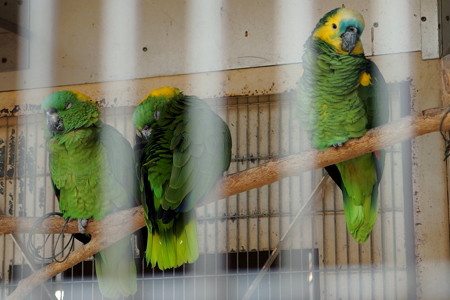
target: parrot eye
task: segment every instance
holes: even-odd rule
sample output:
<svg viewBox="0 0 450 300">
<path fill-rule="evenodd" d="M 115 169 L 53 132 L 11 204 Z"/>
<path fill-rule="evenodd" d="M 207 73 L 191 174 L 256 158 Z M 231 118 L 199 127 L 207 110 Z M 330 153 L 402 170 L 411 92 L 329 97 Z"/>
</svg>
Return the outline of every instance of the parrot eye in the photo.
<svg viewBox="0 0 450 300">
<path fill-rule="evenodd" d="M 334 23 L 333 22 L 332 27 L 333 29 L 337 29 L 337 25 Z"/>
<path fill-rule="evenodd" d="M 72 103 L 70 102 L 68 102 L 65 107 L 66 110 L 71 108 L 72 107 Z"/>
</svg>

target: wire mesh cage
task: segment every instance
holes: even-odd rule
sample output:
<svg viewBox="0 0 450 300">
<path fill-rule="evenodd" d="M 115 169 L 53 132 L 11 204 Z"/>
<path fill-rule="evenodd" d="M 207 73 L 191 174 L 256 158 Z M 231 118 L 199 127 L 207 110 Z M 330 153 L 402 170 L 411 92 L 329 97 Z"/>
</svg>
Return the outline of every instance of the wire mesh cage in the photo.
<svg viewBox="0 0 450 300">
<path fill-rule="evenodd" d="M 330 182 L 318 190 L 319 198 L 315 203 L 311 197 L 325 173 L 319 169 L 283 179 L 275 183 L 215 201 L 209 200 L 196 208 L 200 256 L 195 263 L 164 271 L 153 269 L 136 257 L 139 272 L 137 293 L 129 299 L 411 299 L 415 291 L 407 287 L 414 286 L 414 259 L 412 234 L 408 229 L 412 222 L 411 183 L 411 157 L 409 144 L 398 144 L 386 149 L 386 164 L 381 185 L 381 199 L 377 224 L 368 242 L 359 245 L 347 234 L 340 190 Z M 233 140 L 232 161 L 228 174 L 252 168 L 272 159 L 303 151 L 308 149 L 307 137 L 300 129 L 296 121 L 294 93 L 277 95 L 229 97 L 205 100 L 228 123 Z M 7 116 L 0 119 L 0 209 L 2 214 L 13 216 L 40 217 L 47 213 L 58 210 L 49 175 L 42 115 Z M 28 299 L 101 299 L 95 276 L 93 260 L 89 259 L 58 275 L 34 290 Z M 26 277 L 41 266 L 28 251 L 25 243 L 27 235 L 1 235 L 0 248 L 4 259 L 0 262 L 1 292 L 3 298 L 14 290 L 19 280 Z M 104 108 L 104 120 L 119 130 L 133 145 L 135 132 L 129 120 L 134 107 Z M 389 85 L 391 96 L 391 120 L 409 113 L 409 81 Z M 45 254 L 51 254 L 54 248 L 61 250 L 69 235 L 59 239 L 54 235 L 41 251 Z M 32 237 L 38 246 L 46 236 L 38 234 Z M 281 249 L 276 257 L 270 255 L 274 249 Z M 290 230 L 284 244 L 278 242 Z M 295 217 L 301 209 L 301 218 Z"/>
</svg>

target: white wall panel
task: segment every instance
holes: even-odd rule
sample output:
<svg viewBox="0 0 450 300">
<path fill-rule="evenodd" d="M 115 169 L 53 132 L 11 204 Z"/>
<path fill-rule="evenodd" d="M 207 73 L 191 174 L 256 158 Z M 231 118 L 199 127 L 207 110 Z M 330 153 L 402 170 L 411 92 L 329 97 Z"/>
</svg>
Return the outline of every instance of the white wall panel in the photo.
<svg viewBox="0 0 450 300">
<path fill-rule="evenodd" d="M 301 61 L 303 44 L 317 21 L 325 12 L 343 5 L 361 11 L 366 20 L 366 30 L 362 36 L 367 55 L 420 51 L 420 0 L 409 1 L 405 0 L 392 1 L 386 0 L 338 1 L 332 0 L 312 1 L 308 0 L 294 1 L 228 0 L 209 5 L 207 0 L 185 1 L 170 0 L 138 1 L 105 0 L 101 1 L 82 0 L 74 1 L 70 0 L 62 1 L 41 0 L 28 3 L 30 31 L 29 51 L 23 51 L 23 60 L 29 59 L 29 68 L 21 71 L 0 73 L 0 90 L 8 90 L 121 80 L 180 74 L 205 72 L 263 66 L 297 63 Z"/>
</svg>

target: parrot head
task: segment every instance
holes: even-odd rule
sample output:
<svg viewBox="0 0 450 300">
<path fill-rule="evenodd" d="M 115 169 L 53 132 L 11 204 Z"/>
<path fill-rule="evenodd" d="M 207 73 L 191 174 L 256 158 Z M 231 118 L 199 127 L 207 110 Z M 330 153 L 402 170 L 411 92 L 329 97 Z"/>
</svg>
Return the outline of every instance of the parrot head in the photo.
<svg viewBox="0 0 450 300">
<path fill-rule="evenodd" d="M 339 54 L 363 54 L 363 47 L 360 38 L 365 26 L 364 20 L 361 14 L 354 10 L 347 8 L 337 8 L 324 15 L 317 25 L 312 34 L 313 39 L 320 39 L 334 47 Z"/>
<path fill-rule="evenodd" d="M 154 90 L 149 93 L 146 98 L 144 98 L 136 108 L 132 116 L 132 122 L 135 127 L 138 131 L 142 138 L 147 139 L 151 134 L 152 128 L 155 123 L 160 119 L 161 114 L 163 114 L 165 110 L 171 102 L 183 97 L 182 93 L 179 89 L 171 87 L 163 87 Z"/>
<path fill-rule="evenodd" d="M 47 129 L 51 135 L 64 134 L 77 129 L 90 126 L 99 122 L 99 117 L 100 113 L 97 104 L 92 101 L 89 97 L 81 93 L 74 91 L 59 91 L 51 94 L 44 99 L 40 109 L 45 113 L 47 121 Z"/>
</svg>

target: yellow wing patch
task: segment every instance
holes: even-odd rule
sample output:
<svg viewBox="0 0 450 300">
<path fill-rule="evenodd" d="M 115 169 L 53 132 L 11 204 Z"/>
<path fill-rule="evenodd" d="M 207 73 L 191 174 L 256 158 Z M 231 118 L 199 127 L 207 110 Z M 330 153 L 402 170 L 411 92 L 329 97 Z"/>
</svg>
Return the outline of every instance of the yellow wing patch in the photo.
<svg viewBox="0 0 450 300">
<path fill-rule="evenodd" d="M 366 86 L 371 85 L 372 81 L 371 83 L 371 75 L 365 72 L 364 72 L 361 74 L 360 83 L 362 86 Z"/>
<path fill-rule="evenodd" d="M 151 91 L 147 97 L 159 97 L 172 98 L 180 94 L 181 93 L 179 89 L 167 86 L 166 87 L 162 87 Z"/>
</svg>

